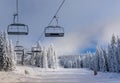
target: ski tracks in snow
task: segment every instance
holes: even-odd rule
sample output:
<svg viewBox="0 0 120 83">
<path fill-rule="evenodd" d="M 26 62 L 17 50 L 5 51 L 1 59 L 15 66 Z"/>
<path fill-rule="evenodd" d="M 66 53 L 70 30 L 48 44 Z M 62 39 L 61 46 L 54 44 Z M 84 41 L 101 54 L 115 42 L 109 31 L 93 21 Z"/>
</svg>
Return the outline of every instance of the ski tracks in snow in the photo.
<svg viewBox="0 0 120 83">
<path fill-rule="evenodd" d="M 53 70 L 55 69 L 42 69 L 35 67 L 28 67 L 18 66 L 16 70 L 17 71 L 9 72 L 0 72 L 0 83 L 5 83 L 3 82 L 8 83 L 120 83 L 120 75 L 115 73 L 99 73 L 99 71 L 97 76 L 95 76 L 93 75 L 93 71 L 92 71 L 85 69 L 59 69 Z M 24 70 L 30 71 L 29 72 L 29 74 L 25 75 Z"/>
</svg>

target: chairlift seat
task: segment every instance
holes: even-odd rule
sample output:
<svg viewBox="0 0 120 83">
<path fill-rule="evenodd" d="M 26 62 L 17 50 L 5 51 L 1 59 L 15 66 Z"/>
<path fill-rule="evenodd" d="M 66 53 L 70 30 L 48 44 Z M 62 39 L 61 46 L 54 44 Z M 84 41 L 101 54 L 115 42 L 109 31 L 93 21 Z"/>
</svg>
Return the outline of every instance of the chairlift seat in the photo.
<svg viewBox="0 0 120 83">
<path fill-rule="evenodd" d="M 27 26 L 25 24 L 17 23 L 12 23 L 14 24 L 10 24 L 10 26 Z"/>
<path fill-rule="evenodd" d="M 21 50 L 20 52 L 18 51 L 15 53 L 18 55 L 23 55 L 23 52 Z"/>
<path fill-rule="evenodd" d="M 15 23 L 8 25 L 8 30 L 7 28 L 8 35 L 28 35 L 28 30 L 29 32 L 28 27 L 28 25 L 23 24 L 19 23 Z"/>
<path fill-rule="evenodd" d="M 64 33 L 45 33 L 45 37 L 63 37 L 64 35 Z"/>
<path fill-rule="evenodd" d="M 32 55 L 32 52 L 31 51 L 27 51 L 26 54 L 31 55 Z"/>
<path fill-rule="evenodd" d="M 41 52 L 41 49 L 37 47 L 32 47 L 32 52 Z"/>
<path fill-rule="evenodd" d="M 45 28 L 45 37 L 63 37 L 64 35 L 64 28 L 60 26 L 49 26 Z"/>
</svg>

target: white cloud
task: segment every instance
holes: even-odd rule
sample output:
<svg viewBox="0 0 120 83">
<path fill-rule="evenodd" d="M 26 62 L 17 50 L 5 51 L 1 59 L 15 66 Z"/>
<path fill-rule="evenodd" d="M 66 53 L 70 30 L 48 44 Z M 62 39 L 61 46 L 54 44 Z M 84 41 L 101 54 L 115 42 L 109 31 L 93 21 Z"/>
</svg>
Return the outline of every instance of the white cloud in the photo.
<svg viewBox="0 0 120 83">
<path fill-rule="evenodd" d="M 98 42 L 97 43 L 103 46 L 106 46 L 110 41 L 113 34 L 116 36 L 118 36 L 116 35 L 120 36 L 120 26 L 119 21 L 111 19 L 110 21 L 105 20 L 102 22 L 99 21 L 99 22 L 92 25 L 86 28 L 75 28 L 78 30 L 75 30 L 72 32 L 67 33 L 65 37 L 63 38 L 58 39 L 54 41 L 54 44 L 58 53 L 58 54 L 62 55 L 60 54 L 76 54 L 81 52 L 79 51 L 85 48 L 87 48 L 95 45 L 90 41 Z"/>
<path fill-rule="evenodd" d="M 77 28 L 77 30 L 72 31 L 74 32 L 65 33 L 65 37 L 64 38 L 56 39 L 54 42 L 55 48 L 56 46 L 57 53 L 61 55 L 62 54 L 76 54 L 80 53 L 80 49 L 81 50 L 84 48 L 88 47 L 92 45 L 91 43 L 92 39 L 94 41 L 98 40 L 96 39 L 99 35 L 100 33 L 100 29 L 99 31 L 100 28 L 96 28 L 95 26 L 93 27 L 94 26 L 87 28 Z"/>
<path fill-rule="evenodd" d="M 120 38 L 120 23 L 118 22 L 113 21 L 108 23 L 104 26 L 103 34 L 101 38 L 101 40 L 108 43 L 108 41 L 109 43 L 113 34 L 116 36 L 119 36 Z"/>
</svg>

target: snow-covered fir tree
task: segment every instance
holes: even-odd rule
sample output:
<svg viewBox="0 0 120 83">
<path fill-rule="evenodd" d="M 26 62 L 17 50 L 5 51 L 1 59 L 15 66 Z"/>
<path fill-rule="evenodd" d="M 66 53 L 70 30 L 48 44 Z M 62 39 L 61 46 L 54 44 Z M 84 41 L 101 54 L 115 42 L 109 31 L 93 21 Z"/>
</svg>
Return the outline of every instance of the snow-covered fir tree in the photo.
<svg viewBox="0 0 120 83">
<path fill-rule="evenodd" d="M 48 66 L 48 61 L 47 56 L 47 52 L 45 48 L 43 48 L 43 55 L 42 53 L 43 57 L 43 68 L 46 68 L 47 70 Z"/>
<path fill-rule="evenodd" d="M 33 65 L 35 65 L 42 68 L 43 66 L 43 64 L 42 59 L 43 61 L 42 49 L 38 41 L 36 45 L 37 46 L 32 47 L 31 51 L 32 49 L 32 55 L 30 60 L 30 64 Z"/>
<path fill-rule="evenodd" d="M 90 68 L 91 55 L 90 51 L 89 53 L 88 51 L 87 53 L 83 59 L 84 59 L 83 62 L 83 67 L 86 68 Z"/>
<path fill-rule="evenodd" d="M 11 39 L 10 41 L 9 39 L 9 54 L 12 59 L 12 61 L 14 66 L 12 67 L 16 67 L 15 66 L 17 62 L 16 63 L 17 59 L 16 54 L 14 50 L 14 46 Z"/>
<path fill-rule="evenodd" d="M 116 44 L 117 44 L 115 36 L 113 34 L 112 38 L 111 43 L 108 47 L 108 61 L 109 65 L 108 63 L 109 69 L 109 71 L 112 72 L 118 72 L 118 67 L 117 54 L 117 48 Z"/>
<path fill-rule="evenodd" d="M 95 69 L 95 54 L 93 54 L 91 53 L 90 65 L 90 69 L 93 70 Z"/>
<path fill-rule="evenodd" d="M 104 71 L 102 72 L 106 71 L 106 68 L 105 57 L 104 57 L 102 48 L 98 47 L 96 50 L 96 55 L 95 55 L 97 58 L 97 70 L 100 71 Z"/>
<path fill-rule="evenodd" d="M 49 48 L 48 49 L 47 54 L 48 66 L 49 68 L 53 68 L 56 69 L 57 67 L 57 57 L 55 51 L 55 50 L 52 44 L 51 44 Z"/>
<path fill-rule="evenodd" d="M 5 70 L 6 71 L 13 70 L 15 65 L 14 66 L 14 61 L 12 57 L 15 55 L 10 53 L 13 51 L 12 50 L 11 48 L 12 46 L 12 44 L 10 44 L 9 43 L 5 32 L 1 33 L 3 32 L 0 32 L 0 70 Z M 11 45 L 11 47 L 9 46 L 10 45 Z"/>
<path fill-rule="evenodd" d="M 118 67 L 118 72 L 120 72 L 120 38 L 118 36 L 117 39 L 117 55 Z"/>
<path fill-rule="evenodd" d="M 35 52 L 35 60 L 36 58 L 35 65 L 42 68 L 43 68 L 43 58 L 42 51 L 40 50 L 42 50 L 40 45 L 39 42 L 38 42 L 36 46 L 36 51 L 37 51 L 39 52 Z"/>
<path fill-rule="evenodd" d="M 101 47 L 102 53 L 102 58 L 103 60 L 102 64 L 103 62 L 103 68 L 105 68 L 101 71 L 109 71 L 108 64 L 108 55 L 106 50 L 102 48 Z"/>
</svg>

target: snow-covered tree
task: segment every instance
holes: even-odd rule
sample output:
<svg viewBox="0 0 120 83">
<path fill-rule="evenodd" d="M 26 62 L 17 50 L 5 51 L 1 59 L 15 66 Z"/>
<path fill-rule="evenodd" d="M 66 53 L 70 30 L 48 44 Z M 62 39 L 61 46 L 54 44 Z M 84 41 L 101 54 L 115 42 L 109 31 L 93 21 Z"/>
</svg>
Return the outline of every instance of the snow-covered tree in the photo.
<svg viewBox="0 0 120 83">
<path fill-rule="evenodd" d="M 49 68 L 53 68 L 56 69 L 57 67 L 57 58 L 54 47 L 52 46 L 54 45 L 50 45 L 50 47 L 48 49 L 47 54 L 48 62 L 48 66 Z"/>
<path fill-rule="evenodd" d="M 99 71 L 101 71 L 105 72 L 106 70 L 106 68 L 105 57 L 104 57 L 102 48 L 99 48 L 99 52 L 100 50 L 99 55 Z"/>
<path fill-rule="evenodd" d="M 117 56 L 118 66 L 118 72 L 120 72 L 120 38 L 118 36 L 117 39 L 117 54 L 118 52 Z"/>
<path fill-rule="evenodd" d="M 95 54 L 91 54 L 90 65 L 90 69 L 93 70 L 95 69 Z"/>
<path fill-rule="evenodd" d="M 82 61 L 81 62 L 82 59 L 80 55 L 76 55 L 77 57 L 76 56 L 77 60 L 77 68 L 81 68 L 82 66 L 81 67 Z"/>
<path fill-rule="evenodd" d="M 32 55 L 30 60 L 30 64 L 33 65 L 35 65 L 39 67 L 43 68 L 43 60 L 42 49 L 38 41 L 36 45 L 37 46 L 32 47 Z"/>
<path fill-rule="evenodd" d="M 14 66 L 12 67 L 15 67 L 17 58 L 16 55 L 15 51 L 14 50 L 14 46 L 11 39 L 10 41 L 9 39 L 9 55 L 11 58 Z"/>
<path fill-rule="evenodd" d="M 43 55 L 42 53 L 43 57 L 43 68 L 48 68 L 48 64 L 47 57 L 47 52 L 45 48 L 43 50 Z"/>
<path fill-rule="evenodd" d="M 108 61 L 109 65 L 108 63 L 109 69 L 109 71 L 112 72 L 118 72 L 118 67 L 117 56 L 117 52 L 116 48 L 117 50 L 116 43 L 116 39 L 114 35 L 112 36 L 111 45 L 108 46 Z"/>
<path fill-rule="evenodd" d="M 13 60 L 12 56 L 15 56 L 10 53 L 12 50 L 9 46 L 9 43 L 5 32 L 1 33 L 0 34 L 0 70 L 6 70 L 4 71 L 13 70 L 14 66 L 13 68 L 14 64 L 13 61 L 12 58 Z"/>
<path fill-rule="evenodd" d="M 86 68 L 90 68 L 91 57 L 91 53 L 89 51 L 83 58 L 83 67 Z"/>
<path fill-rule="evenodd" d="M 102 51 L 103 62 L 103 66 L 104 70 L 102 71 L 109 71 L 108 62 L 108 55 L 106 50 L 105 49 L 101 49 Z"/>
</svg>

